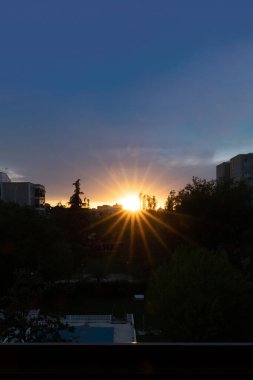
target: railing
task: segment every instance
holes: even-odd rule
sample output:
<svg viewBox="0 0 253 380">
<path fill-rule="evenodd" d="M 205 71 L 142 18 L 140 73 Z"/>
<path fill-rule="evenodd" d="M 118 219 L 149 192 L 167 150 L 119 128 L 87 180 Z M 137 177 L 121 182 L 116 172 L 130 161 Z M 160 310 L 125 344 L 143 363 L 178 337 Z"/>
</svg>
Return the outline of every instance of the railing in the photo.
<svg viewBox="0 0 253 380">
<path fill-rule="evenodd" d="M 65 322 L 70 323 L 104 323 L 111 323 L 112 319 L 112 315 L 66 315 L 65 320 Z"/>
<path fill-rule="evenodd" d="M 136 332 L 134 328 L 133 329 L 133 339 L 132 343 L 137 343 Z"/>
<path fill-rule="evenodd" d="M 131 324 L 133 327 L 134 325 L 134 319 L 133 314 L 127 314 L 127 322 Z"/>
<path fill-rule="evenodd" d="M 133 334 L 132 339 L 132 343 L 137 343 L 136 332 L 134 326 L 134 318 L 133 314 L 127 314 L 127 322 L 131 324 L 129 325 L 131 325 Z"/>
</svg>

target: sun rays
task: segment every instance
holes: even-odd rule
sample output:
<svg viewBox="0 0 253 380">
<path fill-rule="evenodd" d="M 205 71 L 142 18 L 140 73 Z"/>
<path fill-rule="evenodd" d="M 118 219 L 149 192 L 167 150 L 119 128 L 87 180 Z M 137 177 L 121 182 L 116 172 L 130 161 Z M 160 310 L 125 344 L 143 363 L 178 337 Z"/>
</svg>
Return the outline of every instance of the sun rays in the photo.
<svg viewBox="0 0 253 380">
<path fill-rule="evenodd" d="M 98 185 L 103 189 L 106 194 L 113 196 L 113 202 L 122 206 L 122 210 L 97 216 L 94 222 L 88 229 L 95 231 L 98 229 L 103 247 L 103 240 L 106 246 L 110 245 L 111 248 L 107 254 L 108 261 L 117 256 L 128 255 L 124 258 L 129 262 L 141 257 L 147 265 L 152 265 L 153 258 L 160 254 L 159 252 L 167 253 L 171 250 L 170 236 L 186 241 L 187 239 L 167 220 L 163 218 L 162 214 L 156 211 L 157 207 L 156 197 L 147 195 L 154 193 L 164 173 L 160 171 L 154 175 L 152 168 L 152 164 L 147 164 L 144 168 L 137 163 L 131 168 L 124 166 L 121 161 L 115 162 L 114 167 L 109 167 L 101 160 L 102 165 L 107 178 L 104 182 L 97 178 L 95 180 Z M 144 204 L 143 197 L 147 197 L 150 202 Z M 160 185 L 158 190 L 162 191 Z M 149 207 L 152 201 L 153 206 Z"/>
<path fill-rule="evenodd" d="M 161 220 L 159 216 L 154 212 L 138 209 L 138 212 L 123 210 L 114 213 L 110 215 L 101 216 L 97 217 L 97 222 L 90 225 L 88 229 L 94 231 L 98 231 L 99 238 L 101 245 L 110 246 L 109 252 L 107 249 L 107 257 L 108 265 L 115 258 L 125 256 L 125 262 L 132 263 L 139 260 L 143 260 L 143 263 L 151 267 L 159 252 L 169 253 L 169 246 L 166 231 L 174 235 L 181 235 L 174 228 Z"/>
</svg>

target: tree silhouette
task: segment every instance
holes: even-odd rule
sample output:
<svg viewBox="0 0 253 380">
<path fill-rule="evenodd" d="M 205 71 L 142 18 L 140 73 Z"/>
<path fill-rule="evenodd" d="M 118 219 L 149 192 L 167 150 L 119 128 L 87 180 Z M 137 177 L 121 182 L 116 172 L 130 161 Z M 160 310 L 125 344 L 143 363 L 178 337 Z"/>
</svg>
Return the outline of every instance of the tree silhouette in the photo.
<svg viewBox="0 0 253 380">
<path fill-rule="evenodd" d="M 176 205 L 177 205 L 176 194 L 175 190 L 171 190 L 166 200 L 165 206 L 165 210 L 171 212 L 175 211 Z"/>
<path fill-rule="evenodd" d="M 71 208 L 83 208 L 81 207 L 85 204 L 81 201 L 83 200 L 80 198 L 81 193 L 82 195 L 83 193 L 80 189 L 80 179 L 77 179 L 73 184 L 73 185 L 75 188 L 73 195 L 71 196 L 69 201 L 68 204 L 69 204 Z"/>
<path fill-rule="evenodd" d="M 90 206 L 90 199 L 89 199 L 86 197 L 85 196 L 83 204 L 84 208 L 88 208 L 89 210 Z"/>
</svg>

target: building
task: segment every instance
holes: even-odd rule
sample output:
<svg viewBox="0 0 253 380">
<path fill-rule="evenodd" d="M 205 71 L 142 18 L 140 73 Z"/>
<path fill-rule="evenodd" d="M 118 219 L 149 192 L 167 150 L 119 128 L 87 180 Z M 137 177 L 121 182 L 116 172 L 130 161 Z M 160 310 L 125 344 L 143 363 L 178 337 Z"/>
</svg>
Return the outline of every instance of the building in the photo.
<svg viewBox="0 0 253 380">
<path fill-rule="evenodd" d="M 232 178 L 237 181 L 245 181 L 249 186 L 253 187 L 253 153 L 249 153 L 247 154 L 239 154 L 236 156 L 231 158 L 228 162 L 224 162 L 216 166 L 216 179 L 225 178 Z"/>
<path fill-rule="evenodd" d="M 0 172 L 0 201 L 8 203 L 16 203 L 22 206 L 30 206 L 40 211 L 44 211 L 45 203 L 45 187 L 40 184 L 34 184 L 30 182 L 12 182 L 6 173 Z"/>
<path fill-rule="evenodd" d="M 216 179 L 226 178 L 230 178 L 230 162 L 224 162 L 216 166 Z"/>
<path fill-rule="evenodd" d="M 112 206 L 108 205 L 97 206 L 97 209 L 100 214 L 111 214 L 116 213 L 122 211 L 123 208 L 122 205 L 118 205 L 116 202 L 116 204 Z"/>
</svg>

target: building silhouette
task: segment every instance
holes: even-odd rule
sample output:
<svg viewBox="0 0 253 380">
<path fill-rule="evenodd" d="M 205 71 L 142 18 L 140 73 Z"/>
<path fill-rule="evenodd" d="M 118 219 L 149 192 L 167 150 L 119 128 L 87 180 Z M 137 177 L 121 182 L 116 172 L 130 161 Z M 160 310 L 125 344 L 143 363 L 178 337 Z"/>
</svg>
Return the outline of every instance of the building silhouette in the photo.
<svg viewBox="0 0 253 380">
<path fill-rule="evenodd" d="M 108 205 L 97 206 L 97 209 L 99 213 L 104 214 L 111 214 L 116 213 L 122 211 L 123 207 L 123 206 L 116 203 L 116 204 L 112 206 Z"/>
<path fill-rule="evenodd" d="M 39 211 L 44 211 L 45 203 L 45 187 L 40 184 L 34 184 L 30 182 L 12 182 L 8 175 L 6 173 L 0 172 L 0 201 L 8 203 L 15 203 L 21 206 L 29 206 L 34 208 Z"/>
</svg>

